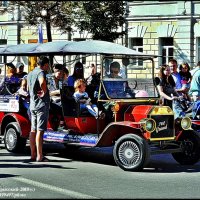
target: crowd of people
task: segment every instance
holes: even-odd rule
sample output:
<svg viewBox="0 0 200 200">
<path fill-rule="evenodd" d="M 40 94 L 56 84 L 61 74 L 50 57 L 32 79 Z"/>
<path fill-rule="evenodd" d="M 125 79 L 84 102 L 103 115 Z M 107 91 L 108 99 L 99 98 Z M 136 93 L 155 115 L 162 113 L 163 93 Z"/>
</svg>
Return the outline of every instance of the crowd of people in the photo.
<svg viewBox="0 0 200 200">
<path fill-rule="evenodd" d="M 73 86 L 75 90 L 74 97 L 76 101 L 80 103 L 80 110 L 86 110 L 97 119 L 103 119 L 106 115 L 101 111 L 99 111 L 97 106 L 89 100 L 91 100 L 86 90 L 87 81 L 84 77 L 84 68 L 82 63 L 80 62 L 75 63 L 73 74 L 69 76 L 69 71 L 63 64 L 53 64 L 53 74 L 48 74 L 49 68 L 49 58 L 41 56 L 38 61 L 38 66 L 28 73 L 24 72 L 24 64 L 19 62 L 15 66 L 11 63 L 6 64 L 8 70 L 5 76 L 0 83 L 0 91 L 4 87 L 5 83 L 9 81 L 15 84 L 19 84 L 19 87 L 16 93 L 24 97 L 24 104 L 27 109 L 27 112 L 31 122 L 30 142 L 31 156 L 31 161 L 44 162 L 49 161 L 43 154 L 42 148 L 43 144 L 43 135 L 47 128 L 49 112 L 50 108 L 59 115 L 61 116 L 60 121 L 60 127 L 65 122 L 62 114 L 61 97 L 60 90 L 64 85 Z M 172 108 L 175 114 L 175 119 L 184 115 L 185 111 L 178 101 L 181 98 L 185 98 L 193 107 L 193 113 L 197 112 L 200 105 L 200 62 L 197 63 L 197 67 L 191 71 L 189 64 L 185 62 L 181 63 L 179 68 L 176 59 L 171 59 L 168 64 L 164 64 L 160 67 L 159 78 L 159 82 L 157 85 L 158 91 L 163 100 L 163 104 Z M 119 75 L 120 71 L 120 65 L 117 61 L 110 64 L 109 74 L 103 77 L 106 78 L 123 78 Z M 97 73 L 95 65 L 91 65 L 91 76 Z M 196 117 L 194 113 L 192 117 Z"/>
<path fill-rule="evenodd" d="M 193 117 L 197 116 L 194 114 L 196 111 L 200 93 L 200 80 L 199 76 L 200 62 L 197 63 L 197 67 L 194 69 L 190 71 L 190 67 L 188 63 L 186 62 L 181 63 L 179 67 L 178 66 L 177 62 L 175 59 L 171 59 L 168 64 L 163 64 L 160 68 L 159 76 L 160 80 L 158 86 L 157 86 L 159 93 L 162 98 L 163 102 L 162 101 L 163 105 L 166 105 L 172 108 L 175 114 L 175 119 L 181 117 L 185 116 L 185 114 L 189 109 L 193 110 Z M 184 102 L 184 105 L 180 102 Z"/>
<path fill-rule="evenodd" d="M 31 156 L 30 161 L 47 162 L 48 160 L 43 154 L 42 145 L 43 147 L 43 133 L 47 130 L 48 118 L 50 111 L 51 110 L 59 115 L 60 115 L 60 126 L 64 125 L 64 119 L 62 114 L 61 97 L 60 90 L 64 85 L 73 86 L 75 89 L 74 97 L 79 101 L 79 97 L 85 95 L 87 96 L 87 102 L 80 102 L 81 110 L 87 109 L 95 118 L 99 118 L 99 113 L 98 109 L 96 105 L 89 102 L 89 96 L 85 91 L 84 84 L 86 84 L 84 76 L 83 64 L 80 62 L 75 63 L 74 68 L 73 74 L 69 76 L 69 72 L 66 66 L 57 63 L 52 66 L 53 73 L 48 73 L 49 69 L 49 60 L 46 56 L 41 56 L 38 60 L 37 66 L 33 70 L 27 74 L 24 70 L 24 63 L 19 62 L 15 65 L 12 63 L 6 63 L 6 69 L 7 67 L 6 76 L 0 81 L 0 91 L 5 94 L 3 90 L 5 87 L 12 86 L 9 89 L 10 94 L 20 95 L 23 100 L 23 104 L 27 111 L 28 116 L 31 122 L 31 129 L 29 138 L 30 142 Z M 91 75 L 94 75 L 96 72 L 96 68 L 94 64 L 91 67 Z M 15 89 L 13 89 L 12 84 L 15 84 Z"/>
</svg>

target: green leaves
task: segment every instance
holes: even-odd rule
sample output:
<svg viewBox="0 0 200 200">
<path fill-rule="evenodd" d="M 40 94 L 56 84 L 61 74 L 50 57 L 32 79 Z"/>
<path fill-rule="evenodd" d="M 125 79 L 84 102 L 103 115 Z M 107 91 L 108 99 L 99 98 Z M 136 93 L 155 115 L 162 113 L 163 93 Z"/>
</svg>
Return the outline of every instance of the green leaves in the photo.
<svg viewBox="0 0 200 200">
<path fill-rule="evenodd" d="M 27 22 L 31 25 L 37 26 L 40 22 L 46 23 L 47 20 L 49 20 L 52 27 L 56 27 L 63 33 L 65 33 L 72 30 L 71 26 L 76 26 L 82 31 L 87 31 L 92 34 L 93 39 L 109 41 L 113 41 L 126 33 L 122 29 L 122 27 L 125 22 L 125 6 L 123 1 L 9 1 L 9 6 L 10 10 L 7 12 L 11 12 L 17 5 L 20 5 L 20 10 L 23 10 L 22 14 Z M 42 16 L 42 10 L 45 10 L 47 14 L 46 16 Z"/>
<path fill-rule="evenodd" d="M 86 30 L 91 33 L 92 33 L 93 37 L 93 39 L 96 39 L 108 41 L 113 41 L 121 36 L 125 34 L 125 33 L 122 29 L 118 30 L 118 29 L 122 27 L 125 22 L 125 6 L 123 2 L 124 1 L 83 1 L 79 3 L 82 4 L 82 15 L 81 22 L 76 23 L 77 26 L 81 31 Z"/>
</svg>

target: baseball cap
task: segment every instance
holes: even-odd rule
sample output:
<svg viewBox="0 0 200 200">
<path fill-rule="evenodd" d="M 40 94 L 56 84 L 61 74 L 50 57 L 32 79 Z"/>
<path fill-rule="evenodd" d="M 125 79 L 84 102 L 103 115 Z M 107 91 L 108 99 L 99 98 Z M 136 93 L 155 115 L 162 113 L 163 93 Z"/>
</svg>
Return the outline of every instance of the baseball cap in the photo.
<svg viewBox="0 0 200 200">
<path fill-rule="evenodd" d="M 22 66 L 24 67 L 24 64 L 20 62 L 19 62 L 16 64 L 16 68 L 18 68 Z"/>
</svg>

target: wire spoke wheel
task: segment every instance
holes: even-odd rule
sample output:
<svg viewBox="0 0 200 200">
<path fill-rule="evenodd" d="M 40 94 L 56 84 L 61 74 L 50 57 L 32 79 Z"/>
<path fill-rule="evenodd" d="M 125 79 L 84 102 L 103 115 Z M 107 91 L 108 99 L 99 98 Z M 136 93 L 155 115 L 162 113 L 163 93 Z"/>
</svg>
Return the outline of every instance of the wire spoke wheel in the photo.
<svg viewBox="0 0 200 200">
<path fill-rule="evenodd" d="M 20 130 L 19 126 L 17 122 L 13 122 L 9 123 L 6 127 L 4 137 L 5 148 L 10 152 L 17 152 L 23 150 L 24 150 L 24 149 L 26 145 L 26 138 L 22 138 L 20 135 Z"/>
<path fill-rule="evenodd" d="M 5 137 L 5 141 L 8 149 L 10 150 L 14 148 L 16 146 L 17 140 L 17 136 L 16 132 L 13 128 L 9 128 Z"/>
<path fill-rule="evenodd" d="M 122 163 L 127 166 L 129 166 L 133 164 L 136 164 L 141 156 L 141 153 L 137 145 L 131 141 L 127 141 L 127 142 L 121 144 L 123 145 L 120 145 L 119 150 L 119 158 Z"/>
<path fill-rule="evenodd" d="M 113 152 L 113 156 L 115 161 L 118 166 L 124 170 L 129 171 L 138 171 L 142 169 L 148 162 L 150 154 L 150 152 L 148 144 L 146 140 L 137 135 L 131 134 L 127 134 L 118 139 L 115 144 Z"/>
</svg>

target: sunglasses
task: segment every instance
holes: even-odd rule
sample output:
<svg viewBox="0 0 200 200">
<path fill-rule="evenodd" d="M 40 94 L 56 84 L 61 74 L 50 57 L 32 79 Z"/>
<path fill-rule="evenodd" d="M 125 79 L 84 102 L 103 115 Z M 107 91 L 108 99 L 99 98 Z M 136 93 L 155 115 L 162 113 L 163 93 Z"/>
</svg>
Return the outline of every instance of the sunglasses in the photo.
<svg viewBox="0 0 200 200">
<path fill-rule="evenodd" d="M 83 70 L 83 68 L 82 67 L 78 67 L 74 70 L 78 71 L 79 70 Z"/>
</svg>

